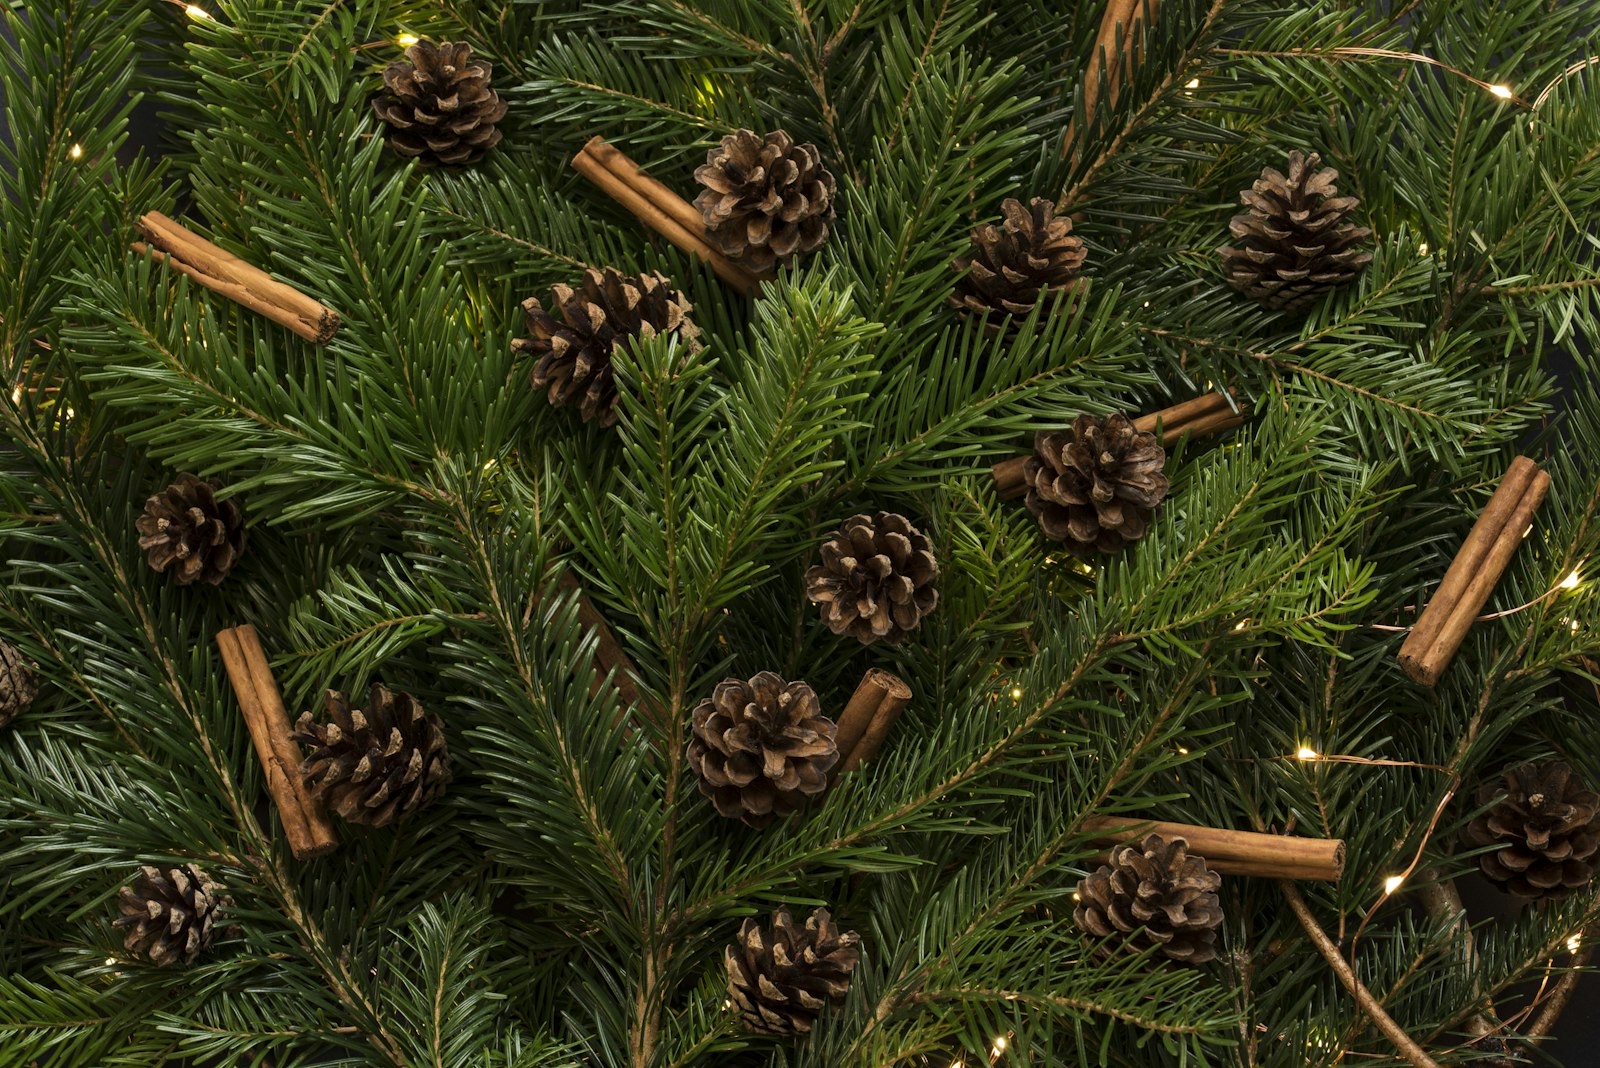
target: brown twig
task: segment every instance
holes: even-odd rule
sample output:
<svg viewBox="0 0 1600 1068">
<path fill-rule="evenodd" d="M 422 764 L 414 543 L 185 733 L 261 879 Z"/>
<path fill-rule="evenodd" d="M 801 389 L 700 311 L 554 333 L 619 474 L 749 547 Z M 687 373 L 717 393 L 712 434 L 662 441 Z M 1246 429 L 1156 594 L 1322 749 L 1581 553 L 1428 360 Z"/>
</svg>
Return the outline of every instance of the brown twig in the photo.
<svg viewBox="0 0 1600 1068">
<path fill-rule="evenodd" d="M 1437 1062 L 1426 1053 L 1382 1007 L 1378 1001 L 1360 981 L 1353 969 L 1340 954 L 1337 947 L 1318 923 L 1292 881 L 1280 880 L 1279 885 L 1287 901 L 1306 933 L 1342 984 L 1355 999 L 1360 1008 L 1394 1046 L 1401 1056 L 1416 1068 L 1440 1068 Z"/>
<path fill-rule="evenodd" d="M 1591 951 L 1587 946 L 1577 951 L 1568 969 L 1556 983 L 1538 1016 L 1524 1033 L 1525 1037 L 1538 1041 L 1548 1036 L 1569 1002 L 1583 973 L 1583 968 Z"/>
</svg>

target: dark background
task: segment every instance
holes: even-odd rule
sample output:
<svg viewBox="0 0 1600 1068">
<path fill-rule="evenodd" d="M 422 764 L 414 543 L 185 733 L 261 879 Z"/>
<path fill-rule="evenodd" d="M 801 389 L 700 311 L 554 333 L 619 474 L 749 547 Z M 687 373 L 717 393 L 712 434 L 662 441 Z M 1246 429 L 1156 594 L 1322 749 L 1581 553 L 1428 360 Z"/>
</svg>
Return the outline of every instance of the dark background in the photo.
<svg viewBox="0 0 1600 1068">
<path fill-rule="evenodd" d="M 1550 1042 L 1545 1043 L 1539 1060 L 1545 1064 L 1556 1063 L 1568 1068 L 1597 1068 L 1600 1064 L 1600 976 L 1589 974 L 1581 981 Z M 154 101 L 146 99 L 135 108 L 130 119 L 130 135 L 118 156 L 127 163 L 141 153 L 148 157 L 159 156 L 174 139 Z M 1520 907 L 1516 900 L 1497 892 L 1485 880 L 1468 878 L 1457 881 L 1470 919 L 1476 923 L 1503 916 L 1512 917 Z M 1580 371 L 1572 354 L 1558 351 L 1554 363 L 1565 394 Z M 0 122 L 0 139 L 10 144 L 10 129 Z M 4 95 L 0 92 L 0 115 L 4 114 Z M 10 40 L 0 22 L 0 37 Z M 1600 717 L 1600 710 L 1591 709 L 1589 713 Z M 1592 932 L 1591 938 L 1600 937 L 1600 932 Z M 1525 998 L 1532 993 L 1531 989 L 1523 992 Z M 1501 1008 L 1516 1011 L 1507 1004 Z"/>
</svg>

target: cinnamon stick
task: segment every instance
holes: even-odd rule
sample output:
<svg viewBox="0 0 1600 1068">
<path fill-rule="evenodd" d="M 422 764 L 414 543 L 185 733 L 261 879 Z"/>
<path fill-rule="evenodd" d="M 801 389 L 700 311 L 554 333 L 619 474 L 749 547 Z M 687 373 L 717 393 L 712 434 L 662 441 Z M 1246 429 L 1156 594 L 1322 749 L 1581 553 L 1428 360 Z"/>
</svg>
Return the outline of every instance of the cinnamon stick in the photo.
<svg viewBox="0 0 1600 1068">
<path fill-rule="evenodd" d="M 866 673 L 838 720 L 836 738 L 839 755 L 836 774 L 846 774 L 876 752 L 893 721 L 913 694 L 908 686 L 896 676 L 880 669 L 871 669 Z M 873 728 L 881 719 L 882 725 L 869 753 L 862 743 L 873 734 Z"/>
<path fill-rule="evenodd" d="M 1226 874 L 1337 882 L 1342 874 L 1345 861 L 1345 846 L 1343 840 L 1326 840 L 1223 829 L 1126 817 L 1088 817 L 1083 826 L 1096 844 L 1119 844 L 1140 839 L 1153 832 L 1166 838 L 1181 837 L 1187 841 L 1190 852 L 1205 859 L 1208 868 Z"/>
<path fill-rule="evenodd" d="M 705 239 L 703 222 L 694 208 L 663 184 L 647 175 L 617 150 L 596 136 L 573 159 L 572 166 L 607 194 L 679 249 L 708 263 L 717 275 L 743 295 L 750 296 L 759 286 L 759 278 L 717 250 Z"/>
<path fill-rule="evenodd" d="M 137 225 L 150 244 L 136 242 L 131 246 L 142 255 L 153 250 L 159 259 L 204 286 L 281 325 L 316 345 L 325 343 L 333 338 L 341 322 L 338 313 L 192 232 L 159 212 L 150 212 L 141 217 Z"/>
<path fill-rule="evenodd" d="M 1154 413 L 1134 419 L 1134 428 L 1141 432 L 1156 432 L 1163 445 L 1187 434 L 1197 436 L 1229 429 L 1244 422 L 1248 409 L 1243 406 L 1234 410 L 1230 391 L 1226 394 L 1218 392 L 1208 393 Z M 1025 455 L 994 463 L 991 470 L 1000 498 L 1005 499 L 1018 497 L 1026 493 L 1025 466 L 1029 456 Z"/>
<path fill-rule="evenodd" d="M 1110 105 L 1115 106 L 1125 74 L 1131 75 L 1134 66 L 1144 58 L 1138 50 L 1146 14 L 1152 19 L 1159 13 L 1159 0 L 1109 0 L 1085 71 L 1081 125 L 1076 116 L 1063 141 L 1063 155 L 1076 155 L 1076 130 L 1093 124 L 1099 101 L 1104 97 Z"/>
<path fill-rule="evenodd" d="M 1399 662 L 1410 677 L 1427 686 L 1435 686 L 1460 647 L 1480 611 L 1487 602 L 1531 524 L 1535 512 L 1548 492 L 1551 477 L 1527 457 L 1517 457 L 1462 545 L 1440 585 L 1400 649 Z"/>
<path fill-rule="evenodd" d="M 326 854 L 338 846 L 338 839 L 330 820 L 304 786 L 301 776 L 301 753 L 293 738 L 289 719 L 257 633 L 250 625 L 218 631 L 216 641 L 266 776 L 268 789 L 277 805 L 284 832 L 294 857 L 301 860 Z"/>
</svg>

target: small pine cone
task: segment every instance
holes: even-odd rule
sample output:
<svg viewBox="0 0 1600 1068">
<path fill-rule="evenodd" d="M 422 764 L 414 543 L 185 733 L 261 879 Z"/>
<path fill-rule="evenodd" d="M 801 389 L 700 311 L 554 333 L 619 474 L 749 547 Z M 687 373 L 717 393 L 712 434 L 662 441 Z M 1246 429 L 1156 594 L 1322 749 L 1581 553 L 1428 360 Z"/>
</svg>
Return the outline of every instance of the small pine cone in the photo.
<svg viewBox="0 0 1600 1068">
<path fill-rule="evenodd" d="M 1346 220 L 1360 202 L 1354 197 L 1337 195 L 1335 168 L 1319 168 L 1320 156 L 1292 151 L 1288 158 L 1288 176 L 1269 166 L 1251 188 L 1240 192 L 1241 203 L 1249 210 L 1232 218 L 1229 229 L 1240 244 L 1218 248 L 1229 284 L 1269 308 L 1295 311 L 1308 306 L 1328 291 L 1354 279 L 1374 258 L 1362 245 L 1373 232 Z"/>
<path fill-rule="evenodd" d="M 821 714 L 819 702 L 812 688 L 804 682 L 787 682 L 772 672 L 761 672 L 747 681 L 729 678 L 718 684 L 711 697 L 701 701 L 694 710 L 687 759 L 699 777 L 699 790 L 712 799 L 718 813 L 759 829 L 798 810 L 807 798 L 821 793 L 829 784 L 829 773 L 838 760 L 835 723 Z"/>
<path fill-rule="evenodd" d="M 1207 869 L 1204 859 L 1189 855 L 1184 838 L 1165 839 L 1152 833 L 1139 843 L 1125 843 L 1112 850 L 1109 865 L 1102 866 L 1081 883 L 1073 919 L 1082 930 L 1102 939 L 1119 932 L 1129 936 L 1124 944 L 1135 952 L 1155 944 L 1168 959 L 1187 964 L 1201 964 L 1216 958 L 1216 935 L 1223 918 L 1216 891 L 1220 888 L 1221 876 Z"/>
<path fill-rule="evenodd" d="M 597 420 L 602 427 L 614 426 L 618 418 L 617 395 L 612 359 L 614 346 L 627 344 L 635 337 L 648 340 L 662 333 L 673 333 L 693 351 L 698 349 L 698 329 L 687 316 L 693 308 L 665 277 L 655 273 L 629 277 L 608 266 L 603 272 L 589 268 L 579 290 L 567 285 L 554 285 L 550 312 L 534 297 L 522 302 L 529 336 L 513 341 L 513 350 L 538 357 L 531 378 L 535 388 L 548 387 L 549 402 L 556 406 L 577 405 L 584 421 Z"/>
<path fill-rule="evenodd" d="M 180 960 L 189 965 L 212 943 L 218 911 L 231 905 L 231 901 L 220 893 L 220 887 L 197 865 L 186 864 L 177 866 L 141 866 L 141 877 L 119 891 L 118 906 L 121 915 L 113 924 L 125 929 L 124 944 L 128 951 L 146 956 L 156 965 L 164 966 Z"/>
<path fill-rule="evenodd" d="M 902 515 L 878 511 L 875 516 L 856 514 L 830 535 L 821 548 L 822 563 L 811 567 L 806 574 L 807 597 L 822 606 L 823 620 L 834 634 L 850 634 L 866 645 L 881 639 L 899 644 L 936 607 L 938 596 L 936 584 L 940 574 L 929 540 Z"/>
<path fill-rule="evenodd" d="M 1003 224 L 983 224 L 972 231 L 972 250 L 952 265 L 963 273 L 950 300 L 953 307 L 976 314 L 987 312 L 1026 316 L 1042 298 L 1074 288 L 1087 253 L 1080 239 L 1071 234 L 1071 218 L 1055 215 L 1051 201 L 1036 197 L 1026 209 L 1016 198 L 1002 202 Z"/>
<path fill-rule="evenodd" d="M 786 908 L 772 913 L 770 930 L 761 927 L 754 918 L 743 922 L 737 942 L 725 948 L 729 996 L 749 1030 L 782 1036 L 808 1033 L 824 1007 L 841 1007 L 854 969 L 859 959 L 859 933 L 840 932 L 826 909 L 816 909 L 802 928 L 794 925 Z"/>
<path fill-rule="evenodd" d="M 1171 487 L 1163 471 L 1165 453 L 1152 432 L 1139 432 L 1125 415 L 1113 414 L 1102 420 L 1087 414 L 1078 416 L 1070 430 L 1038 434 L 1033 455 L 1025 461 L 1026 508 L 1037 517 L 1046 536 L 1065 542 L 1070 550 L 1079 555 L 1116 552 L 1145 535 L 1154 512 Z"/>
<path fill-rule="evenodd" d="M 376 682 L 370 687 L 367 708 L 353 708 L 344 694 L 330 690 L 326 695 L 328 723 L 315 723 L 310 712 L 303 713 L 296 726 L 295 741 L 311 748 L 302 765 L 302 775 L 311 793 L 347 821 L 380 827 L 428 805 L 441 796 L 450 778 L 449 757 L 441 722 L 408 693 L 394 693 Z"/>
<path fill-rule="evenodd" d="M 5 726 L 28 710 L 37 694 L 38 682 L 33 666 L 16 647 L 0 639 L 0 728 Z"/>
<path fill-rule="evenodd" d="M 1600 868 L 1600 795 L 1585 788 L 1565 762 L 1549 761 L 1539 765 L 1528 764 L 1506 770 L 1503 784 L 1488 783 L 1479 790 L 1479 805 L 1493 801 L 1503 788 L 1506 797 L 1469 823 L 1462 834 L 1464 844 L 1471 849 L 1498 847 L 1479 856 L 1480 871 L 1501 889 L 1519 897 L 1540 900 L 1556 900 L 1588 886 Z"/>
<path fill-rule="evenodd" d="M 391 149 L 404 158 L 417 160 L 421 167 L 459 167 L 479 162 L 503 137 L 495 125 L 506 115 L 507 106 L 490 87 L 491 63 L 473 59 L 469 44 L 420 42 L 405 49 L 408 59 L 391 62 L 382 75 L 386 91 L 373 100 L 373 109 L 386 126 L 386 140 Z"/>
<path fill-rule="evenodd" d="M 220 584 L 245 550 L 246 534 L 242 511 L 236 500 L 219 501 L 214 493 L 223 485 L 216 479 L 201 480 L 191 473 L 181 473 L 175 483 L 149 498 L 135 524 L 141 549 L 146 551 L 149 565 L 160 573 L 170 570 L 178 585 L 188 585 L 198 581 L 213 585 Z"/>
<path fill-rule="evenodd" d="M 707 162 L 695 171 L 695 178 L 705 188 L 694 201 L 703 218 L 707 234 L 722 252 L 760 275 L 798 255 L 813 252 L 826 241 L 834 215 L 835 178 L 823 167 L 817 148 L 811 144 L 795 144 L 787 133 L 778 131 L 761 136 L 746 128 L 727 136 L 707 154 Z"/>
</svg>

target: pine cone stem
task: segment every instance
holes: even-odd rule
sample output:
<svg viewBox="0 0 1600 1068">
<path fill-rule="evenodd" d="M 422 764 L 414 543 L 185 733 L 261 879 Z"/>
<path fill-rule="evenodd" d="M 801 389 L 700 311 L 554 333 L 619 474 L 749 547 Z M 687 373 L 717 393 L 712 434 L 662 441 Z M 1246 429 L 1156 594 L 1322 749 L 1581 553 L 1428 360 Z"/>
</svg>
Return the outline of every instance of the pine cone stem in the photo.
<svg viewBox="0 0 1600 1068">
<path fill-rule="evenodd" d="M 1134 841 L 1153 833 L 1167 839 L 1183 838 L 1193 854 L 1205 857 L 1208 868 L 1221 874 L 1258 876 L 1283 879 L 1337 882 L 1342 875 L 1346 853 L 1344 840 L 1325 840 L 1137 819 L 1129 816 L 1108 817 L 1092 816 L 1084 821 L 1083 828 L 1095 843 L 1108 845 Z"/>
<path fill-rule="evenodd" d="M 627 156 L 597 136 L 591 139 L 573 159 L 572 166 L 609 196 L 682 251 L 708 263 L 720 278 L 744 296 L 751 296 L 759 287 L 761 279 L 710 245 L 703 235 L 704 229 L 700 214 L 693 206 L 661 182 L 647 175 Z"/>
<path fill-rule="evenodd" d="M 1493 592 L 1550 487 L 1551 477 L 1528 457 L 1517 457 L 1462 545 L 1440 585 L 1399 650 L 1400 665 L 1411 678 L 1427 686 L 1434 687 L 1464 641 L 1469 629 Z"/>
<path fill-rule="evenodd" d="M 246 625 L 217 632 L 216 641 L 279 813 L 285 836 L 297 861 L 327 854 L 340 844 L 328 815 L 303 786 L 299 746 L 293 741 L 291 723 L 257 633 L 252 626 Z"/>
</svg>

